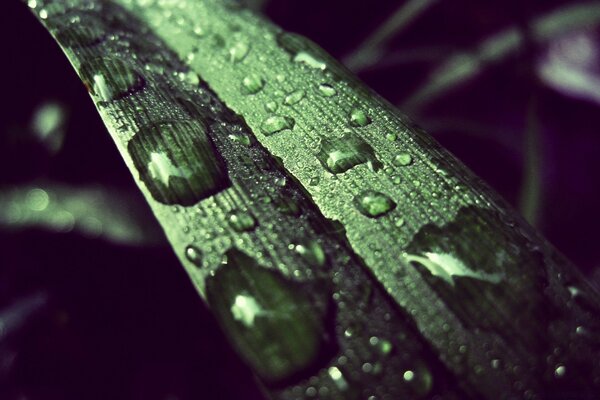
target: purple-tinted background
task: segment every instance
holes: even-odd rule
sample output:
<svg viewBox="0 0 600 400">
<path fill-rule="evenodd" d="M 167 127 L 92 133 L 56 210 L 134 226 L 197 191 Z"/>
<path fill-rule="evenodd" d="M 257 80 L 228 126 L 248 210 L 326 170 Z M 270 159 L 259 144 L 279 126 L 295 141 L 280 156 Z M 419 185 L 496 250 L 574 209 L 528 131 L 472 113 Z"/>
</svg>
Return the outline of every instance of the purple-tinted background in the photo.
<svg viewBox="0 0 600 400">
<path fill-rule="evenodd" d="M 83 237 L 74 232 L 57 234 L 38 230 L 0 233 L 0 317 L 26 304 L 37 304 L 27 319 L 15 333 L 0 333 L 0 399 L 253 399 L 259 397 L 250 374 L 228 347 L 168 246 L 128 247 Z M 541 191 L 538 226 L 551 241 L 590 276 L 600 265 L 600 255 L 597 251 L 600 193 L 600 109 L 599 92 L 573 89 L 544 78 L 540 71 L 565 62 L 570 71 L 580 70 L 592 89 L 598 74 L 599 31 L 597 27 L 574 31 L 541 44 L 535 42 L 483 69 L 476 78 L 417 108 L 403 109 L 516 206 L 522 189 L 525 126 L 528 116 L 538 123 Z M 19 0 L 8 0 L 2 4 L 3 100 L 0 122 L 0 189 L 41 179 L 64 182 L 73 185 L 97 184 L 129 193 L 139 204 L 144 203 L 81 83 L 53 41 Z M 432 71 L 449 56 L 474 49 L 484 39 L 509 26 L 525 26 L 527 21 L 572 1 L 454 1 L 437 3 L 390 41 L 383 60 L 358 76 L 391 102 L 400 105 L 426 83 Z M 340 59 L 346 57 L 402 3 L 388 0 L 371 1 L 273 0 L 266 5 L 266 14 L 285 28 L 308 36 Z M 58 156 L 51 157 L 37 145 L 14 136 L 19 127 L 27 125 L 35 108 L 45 101 L 53 99 L 66 105 L 70 113 L 65 144 Z M 579 43 L 588 53 L 574 57 L 568 52 Z M 422 54 L 410 62 L 404 54 Z"/>
</svg>

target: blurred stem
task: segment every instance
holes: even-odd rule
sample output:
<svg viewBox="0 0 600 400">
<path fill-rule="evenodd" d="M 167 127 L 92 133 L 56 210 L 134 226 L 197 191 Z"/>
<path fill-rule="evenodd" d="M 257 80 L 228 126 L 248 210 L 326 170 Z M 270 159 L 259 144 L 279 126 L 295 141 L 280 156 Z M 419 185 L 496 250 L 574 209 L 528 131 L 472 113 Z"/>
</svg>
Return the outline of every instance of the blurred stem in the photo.
<svg viewBox="0 0 600 400">
<path fill-rule="evenodd" d="M 480 43 L 475 50 L 459 53 L 450 57 L 435 69 L 428 81 L 414 92 L 400 107 L 406 112 L 414 114 L 421 108 L 446 94 L 451 90 L 477 76 L 485 67 L 504 60 L 510 55 L 523 47 L 525 40 L 525 33 L 516 26 L 512 26 L 488 38 Z M 590 2 L 566 6 L 542 16 L 530 22 L 529 31 L 533 42 L 542 43 L 575 29 L 582 29 L 600 24 L 600 3 Z"/>
<path fill-rule="evenodd" d="M 40 182 L 34 185 L 16 186 L 0 190 L 0 229 L 9 230 L 42 229 L 54 232 L 69 232 L 74 231 L 91 238 L 100 238 L 115 243 L 131 245 L 155 245 L 164 243 L 164 236 L 147 206 L 138 202 L 135 197 L 114 190 L 110 191 L 97 187 L 72 187 L 50 182 Z"/>
<path fill-rule="evenodd" d="M 519 199 L 519 209 L 521 213 L 532 226 L 537 226 L 539 220 L 539 216 L 542 200 L 542 154 L 539 122 L 537 110 L 537 102 L 534 96 L 530 102 L 527 115 L 527 119 L 524 140 L 524 163 L 522 181 Z"/>
<path fill-rule="evenodd" d="M 358 72 L 378 62 L 384 54 L 385 46 L 391 38 L 407 27 L 439 0 L 408 0 L 401 5 L 395 12 L 368 37 L 349 55 L 343 60 L 343 64 L 353 71 Z"/>
</svg>

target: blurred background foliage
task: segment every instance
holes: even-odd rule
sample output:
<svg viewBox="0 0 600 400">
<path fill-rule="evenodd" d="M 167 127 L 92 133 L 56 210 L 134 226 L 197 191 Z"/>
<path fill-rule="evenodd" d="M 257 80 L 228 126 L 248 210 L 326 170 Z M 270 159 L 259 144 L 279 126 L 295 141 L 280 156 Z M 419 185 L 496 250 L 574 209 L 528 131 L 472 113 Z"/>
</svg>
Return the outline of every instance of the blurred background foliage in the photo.
<svg viewBox="0 0 600 400">
<path fill-rule="evenodd" d="M 0 399 L 256 399 L 260 395 L 248 370 L 231 351 L 171 251 L 100 120 L 84 88 L 52 39 L 21 2 L 13 0 L 2 3 L 3 102 L 0 124 Z M 600 281 L 600 255 L 595 248 L 599 237 L 600 211 L 600 3 L 567 1 L 383 0 L 372 2 L 337 0 L 248 0 L 246 4 L 264 13 L 282 27 L 313 39 L 359 75 L 367 84 L 426 129 L 518 209 L 597 286 Z"/>
</svg>

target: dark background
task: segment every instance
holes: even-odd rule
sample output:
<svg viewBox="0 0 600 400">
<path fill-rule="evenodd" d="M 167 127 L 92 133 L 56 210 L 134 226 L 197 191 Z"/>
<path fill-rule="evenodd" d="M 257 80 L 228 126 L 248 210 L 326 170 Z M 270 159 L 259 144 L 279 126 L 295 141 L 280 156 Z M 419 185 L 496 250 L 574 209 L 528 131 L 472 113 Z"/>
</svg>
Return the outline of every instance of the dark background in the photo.
<svg viewBox="0 0 600 400">
<path fill-rule="evenodd" d="M 146 246 L 118 245 L 102 239 L 91 239 L 75 231 L 56 233 L 41 229 L 13 230 L 3 226 L 0 232 L 0 320 L 23 313 L 22 321 L 4 328 L 0 323 L 0 399 L 253 399 L 259 397 L 251 375 L 231 351 L 168 246 L 156 243 Z M 576 263 L 592 282 L 600 263 L 600 254 L 597 250 L 600 194 L 600 104 L 597 99 L 583 97 L 540 80 L 536 70 L 556 41 L 526 44 L 523 49 L 482 70 L 478 77 L 417 109 L 403 109 L 516 207 L 523 188 L 524 138 L 528 116 L 536 121 L 540 142 L 535 151 L 542 160 L 538 169 L 541 191 L 537 225 L 552 243 Z M 2 3 L 2 106 L 0 116 L 0 196 L 12 187 L 39 181 L 64 183 L 74 187 L 94 185 L 127 194 L 131 202 L 146 207 L 85 90 L 57 46 L 21 1 L 7 0 Z M 483 39 L 511 25 L 524 26 L 532 18 L 572 2 L 556 1 L 454 1 L 437 3 L 389 42 L 386 57 L 394 57 L 426 48 L 425 56 L 387 66 L 384 61 L 358 76 L 391 102 L 399 105 L 426 82 L 432 70 L 453 53 L 475 49 Z M 285 28 L 308 36 L 340 59 L 346 57 L 400 5 L 399 1 L 295 0 L 273 0 L 265 4 L 266 15 Z M 61 103 L 69 113 L 64 145 L 54 156 L 27 131 L 33 112 L 47 100 Z M 591 53 L 600 52 L 598 27 L 576 32 L 592 43 Z M 598 56 L 585 67 L 592 77 L 600 79 Z"/>
</svg>

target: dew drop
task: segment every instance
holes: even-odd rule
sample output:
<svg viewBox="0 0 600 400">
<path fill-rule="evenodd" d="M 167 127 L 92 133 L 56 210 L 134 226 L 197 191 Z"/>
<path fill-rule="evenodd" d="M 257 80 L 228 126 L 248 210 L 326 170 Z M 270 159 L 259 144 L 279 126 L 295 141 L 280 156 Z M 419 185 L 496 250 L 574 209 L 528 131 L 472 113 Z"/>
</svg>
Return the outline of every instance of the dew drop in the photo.
<svg viewBox="0 0 600 400">
<path fill-rule="evenodd" d="M 364 215 L 372 218 L 376 218 L 388 213 L 396 207 L 396 204 L 392 201 L 390 197 L 380 192 L 370 190 L 366 190 L 355 197 L 354 202 L 358 210 Z"/>
<path fill-rule="evenodd" d="M 327 64 L 323 61 L 316 58 L 311 54 L 307 52 L 301 51 L 294 56 L 293 61 L 299 63 L 306 65 L 311 68 L 317 69 L 322 71 L 327 68 Z"/>
<path fill-rule="evenodd" d="M 265 109 L 269 112 L 274 112 L 278 109 L 278 105 L 276 102 L 272 101 L 265 104 Z"/>
<path fill-rule="evenodd" d="M 350 134 L 347 134 L 340 138 L 326 138 L 322 139 L 319 151 L 316 156 L 326 170 L 334 174 L 342 173 L 362 163 L 367 163 L 372 170 L 380 169 L 381 165 L 377 159 L 373 148 L 361 138 Z"/>
<path fill-rule="evenodd" d="M 397 139 L 397 135 L 394 133 L 390 133 L 386 134 L 386 139 L 391 142 L 395 141 Z"/>
<path fill-rule="evenodd" d="M 234 142 L 242 145 L 246 147 L 250 147 L 251 143 L 249 136 L 248 135 L 239 133 L 241 134 L 231 134 L 228 136 L 230 140 Z"/>
<path fill-rule="evenodd" d="M 208 302 L 219 322 L 242 356 L 266 383 L 277 383 L 301 372 L 311 372 L 321 367 L 320 360 L 324 360 L 323 351 L 330 351 L 325 333 L 327 329 L 323 321 L 328 309 L 316 307 L 315 299 L 322 295 L 326 299 L 326 293 L 322 293 L 318 290 L 309 290 L 297 283 L 290 281 L 277 272 L 258 265 L 254 259 L 235 248 L 226 252 L 226 260 L 215 273 L 206 282 L 206 294 Z"/>
<path fill-rule="evenodd" d="M 566 372 L 566 368 L 564 365 L 560 364 L 558 365 L 557 365 L 555 369 L 554 374 L 557 378 L 561 378 L 565 376 Z"/>
<path fill-rule="evenodd" d="M 237 42 L 229 49 L 230 61 L 234 63 L 237 63 L 241 61 L 246 57 L 249 52 L 250 48 L 249 44 L 245 42 Z"/>
<path fill-rule="evenodd" d="M 202 265 L 202 253 L 200 249 L 194 245 L 188 245 L 185 250 L 185 255 L 187 259 L 195 265 L 199 267 Z"/>
<path fill-rule="evenodd" d="M 336 89 L 331 85 L 326 83 L 321 83 L 318 87 L 319 92 L 322 96 L 327 97 L 331 97 L 336 95 L 337 93 Z"/>
<path fill-rule="evenodd" d="M 206 133 L 207 129 L 200 121 L 164 121 L 142 127 L 128 143 L 128 150 L 143 182 L 154 199 L 164 204 L 189 206 L 224 189 L 230 185 L 226 167 L 214 149 L 213 145 Z"/>
<path fill-rule="evenodd" d="M 265 84 L 264 80 L 260 75 L 256 74 L 250 74 L 242 79 L 242 87 L 241 92 L 246 95 L 255 94 L 261 91 Z"/>
<path fill-rule="evenodd" d="M 227 218 L 230 225 L 235 231 L 240 232 L 246 232 L 251 231 L 255 228 L 257 224 L 255 218 L 250 214 L 246 212 L 238 210 L 234 210 L 229 213 Z"/>
<path fill-rule="evenodd" d="M 358 127 L 362 127 L 366 126 L 371 123 L 371 120 L 367 113 L 363 110 L 359 108 L 355 108 L 351 110 L 349 117 L 349 121 L 352 126 Z"/>
<path fill-rule="evenodd" d="M 93 96 L 99 97 L 102 101 L 110 101 L 120 99 L 143 89 L 145 85 L 145 80 L 135 69 L 124 62 L 116 59 L 104 58 L 96 58 L 82 64 L 79 72 L 84 83 Z"/>
<path fill-rule="evenodd" d="M 295 124 L 295 121 L 292 117 L 279 115 L 271 116 L 264 120 L 261 126 L 263 132 L 268 136 L 279 132 L 287 129 L 292 130 Z"/>
<path fill-rule="evenodd" d="M 320 267 L 324 266 L 326 261 L 326 256 L 324 251 L 321 245 L 315 240 L 311 240 L 303 244 L 298 244 L 294 246 L 294 250 L 299 254 L 307 261 L 310 265 Z"/>
<path fill-rule="evenodd" d="M 300 89 L 293 92 L 287 95 L 284 100 L 284 104 L 288 105 L 292 105 L 297 103 L 301 101 L 305 96 L 306 92 L 305 91 Z"/>
<path fill-rule="evenodd" d="M 412 161 L 412 156 L 408 153 L 401 153 L 397 155 L 396 155 L 393 160 L 393 164 L 397 166 L 407 166 L 411 164 L 413 160 Z"/>
</svg>

